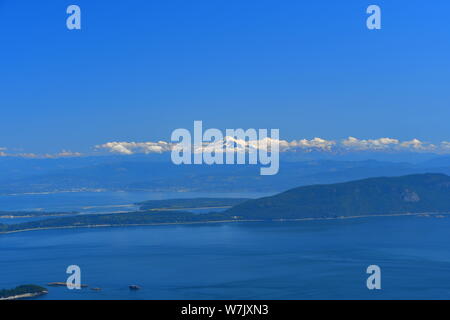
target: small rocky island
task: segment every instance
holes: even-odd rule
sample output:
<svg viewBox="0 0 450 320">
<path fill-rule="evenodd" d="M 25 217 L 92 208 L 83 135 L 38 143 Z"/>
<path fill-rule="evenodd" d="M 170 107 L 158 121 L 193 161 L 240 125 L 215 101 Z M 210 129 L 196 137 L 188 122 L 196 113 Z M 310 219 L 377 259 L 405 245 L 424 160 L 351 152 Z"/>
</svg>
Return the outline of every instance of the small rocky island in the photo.
<svg viewBox="0 0 450 320">
<path fill-rule="evenodd" d="M 12 289 L 0 289 L 0 300 L 14 300 L 19 299 L 30 298 L 39 296 L 44 295 L 48 293 L 47 289 L 43 287 L 35 285 L 22 285 Z"/>
</svg>

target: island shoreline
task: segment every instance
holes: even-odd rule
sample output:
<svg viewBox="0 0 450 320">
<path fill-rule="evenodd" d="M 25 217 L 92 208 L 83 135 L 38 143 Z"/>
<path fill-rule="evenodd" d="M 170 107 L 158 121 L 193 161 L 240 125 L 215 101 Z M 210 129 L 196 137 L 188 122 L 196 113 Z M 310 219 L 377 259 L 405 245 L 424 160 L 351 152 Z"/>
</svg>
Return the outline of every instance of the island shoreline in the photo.
<svg viewBox="0 0 450 320">
<path fill-rule="evenodd" d="M 445 213 L 441 212 L 434 213 L 426 212 L 420 213 L 410 213 L 388 214 L 364 215 L 334 217 L 312 218 L 286 219 L 256 219 L 234 220 L 201 221 L 189 222 L 173 222 L 161 223 L 139 224 L 109 224 L 97 225 L 75 226 L 48 227 L 42 228 L 37 228 L 0 232 L 0 235 L 5 235 L 17 233 L 48 230 L 69 229 L 96 228 L 132 227 L 145 226 L 162 226 L 185 225 L 219 224 L 222 223 L 226 224 L 231 223 L 237 223 L 242 222 L 246 223 L 251 222 L 292 222 L 313 221 L 334 220 L 357 219 L 376 217 L 386 217 L 409 216 L 429 216 L 450 215 L 449 211 Z"/>
</svg>

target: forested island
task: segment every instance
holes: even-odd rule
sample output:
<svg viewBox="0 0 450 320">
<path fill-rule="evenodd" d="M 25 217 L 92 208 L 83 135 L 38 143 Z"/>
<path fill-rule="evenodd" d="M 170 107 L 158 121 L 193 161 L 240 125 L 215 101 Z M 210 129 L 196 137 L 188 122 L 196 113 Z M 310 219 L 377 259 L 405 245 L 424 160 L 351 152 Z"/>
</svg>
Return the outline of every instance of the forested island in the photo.
<svg viewBox="0 0 450 320">
<path fill-rule="evenodd" d="M 0 233 L 7 233 L 21 231 L 43 229 L 59 228 L 117 226 L 145 225 L 162 224 L 171 224 L 194 223 L 208 222 L 229 220 L 229 215 L 218 213 L 196 214 L 185 211 L 149 211 L 145 212 L 136 212 L 108 214 L 90 214 L 59 218 L 50 219 L 14 224 L 0 224 Z"/>
<path fill-rule="evenodd" d="M 450 177 L 443 174 L 420 174 L 397 177 L 380 177 L 335 184 L 306 186 L 292 189 L 276 195 L 248 201 L 237 205 L 227 211 L 228 214 L 238 215 L 248 218 L 281 218 L 286 219 L 338 217 L 403 214 L 410 213 L 450 213 Z"/>
<path fill-rule="evenodd" d="M 29 298 L 38 296 L 43 295 L 48 293 L 47 289 L 43 287 L 35 285 L 22 285 L 12 289 L 0 289 L 0 300 L 12 300 L 16 299 Z"/>
<path fill-rule="evenodd" d="M 186 211 L 157 210 L 152 209 L 126 213 L 78 215 L 9 225 L 0 225 L 0 233 L 56 228 L 119 226 L 198 223 L 249 221 L 266 221 L 345 218 L 354 217 L 386 215 L 419 214 L 443 214 L 450 213 L 450 177 L 442 174 L 423 174 L 389 178 L 381 177 L 336 184 L 324 185 L 316 185 L 296 188 L 271 197 L 244 201 L 223 212 L 212 212 L 204 214 L 197 214 Z M 184 199 L 183 201 L 177 200 L 172 204 L 167 199 L 166 206 L 178 206 L 195 203 L 195 199 Z M 210 202 L 219 203 L 217 199 Z M 201 203 L 205 204 L 207 200 L 202 200 Z"/>
</svg>

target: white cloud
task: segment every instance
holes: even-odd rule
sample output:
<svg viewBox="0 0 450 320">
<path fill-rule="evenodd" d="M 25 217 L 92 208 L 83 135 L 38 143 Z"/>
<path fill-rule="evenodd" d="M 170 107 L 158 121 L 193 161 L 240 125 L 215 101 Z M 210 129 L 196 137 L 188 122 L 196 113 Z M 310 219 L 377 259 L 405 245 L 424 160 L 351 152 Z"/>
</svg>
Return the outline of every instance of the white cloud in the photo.
<svg viewBox="0 0 450 320">
<path fill-rule="evenodd" d="M 417 139 L 411 139 L 413 140 L 402 142 L 400 145 L 402 148 L 415 150 L 416 151 L 432 151 L 436 149 L 436 146 L 433 144 L 423 142 Z"/>
<path fill-rule="evenodd" d="M 383 138 L 375 139 L 361 140 L 357 138 L 353 137 L 349 137 L 341 142 L 343 147 L 348 149 L 363 150 L 385 150 L 397 145 L 400 143 L 399 140 L 390 138 Z"/>
<path fill-rule="evenodd" d="M 172 150 L 172 144 L 162 141 L 157 142 L 110 142 L 100 145 L 98 145 L 94 148 L 98 150 L 103 149 L 113 153 L 128 155 L 139 153 L 149 154 L 150 153 L 160 153 Z"/>
<path fill-rule="evenodd" d="M 450 142 L 446 141 L 442 141 L 444 142 L 441 142 L 441 150 L 444 152 L 450 152 Z"/>
<path fill-rule="evenodd" d="M 349 137 L 341 142 L 341 146 L 345 149 L 350 151 L 354 150 L 363 151 L 375 151 L 398 152 L 429 152 L 440 153 L 444 145 L 441 144 L 441 148 L 431 143 L 421 141 L 418 139 L 414 139 L 406 141 L 401 141 L 397 139 L 389 138 L 369 139 L 365 140 L 361 140 L 357 138 L 353 137 Z"/>
<path fill-rule="evenodd" d="M 310 140 L 305 139 L 289 142 L 285 140 L 276 140 L 269 137 L 258 140 L 246 140 L 238 139 L 234 137 L 226 136 L 222 140 L 213 142 L 204 142 L 201 148 L 193 146 L 193 153 L 206 152 L 234 152 L 238 153 L 251 152 L 258 150 L 269 150 L 272 142 L 278 142 L 279 146 L 281 152 L 298 150 L 307 151 L 317 150 L 326 151 L 330 151 L 336 143 L 335 141 L 330 141 L 319 138 L 315 138 Z M 98 150 L 105 150 L 112 153 L 127 155 L 142 153 L 146 154 L 167 152 L 180 147 L 177 143 L 171 143 L 160 141 L 158 142 L 110 142 L 94 147 Z"/>
<path fill-rule="evenodd" d="M 290 152 L 294 151 L 303 152 L 309 152 L 313 151 L 326 152 L 345 151 L 343 152 L 361 151 L 384 152 L 428 152 L 439 153 L 450 152 L 450 142 L 443 141 L 437 146 L 433 144 L 414 139 L 406 141 L 401 141 L 397 139 L 385 137 L 376 139 L 359 139 L 355 137 L 349 137 L 340 141 L 328 140 L 317 137 L 309 140 L 307 139 L 294 140 L 290 142 L 283 140 L 276 140 L 279 144 L 280 152 Z M 168 152 L 180 146 L 176 143 L 172 143 L 161 141 L 157 142 L 110 142 L 94 147 L 98 150 L 105 150 L 112 153 L 127 155 L 142 153 L 147 154 Z M 244 152 L 252 152 L 259 149 L 266 150 L 270 147 L 270 143 L 275 140 L 268 137 L 260 140 L 252 140 L 248 141 L 226 136 L 223 140 L 211 143 L 206 141 L 201 148 L 194 148 L 193 153 L 204 151 L 224 152 L 228 151 L 241 153 Z"/>
<path fill-rule="evenodd" d="M 336 144 L 336 142 L 332 140 L 327 140 L 320 138 L 317 137 L 311 140 L 303 139 L 296 141 L 295 140 L 289 143 L 289 147 L 293 148 L 294 149 L 305 149 L 309 151 L 314 150 L 331 151 L 331 150 Z"/>
<path fill-rule="evenodd" d="M 65 158 L 74 157 L 78 157 L 82 156 L 82 153 L 63 150 L 59 153 L 55 154 L 46 154 L 42 156 L 36 155 L 36 157 L 53 158 Z"/>
<path fill-rule="evenodd" d="M 435 144 L 424 142 L 418 139 L 413 139 L 405 141 L 401 141 L 397 139 L 385 137 L 376 139 L 359 139 L 355 137 L 349 137 L 345 139 L 337 141 L 320 138 L 292 140 L 291 142 L 284 140 L 277 140 L 267 137 L 263 139 L 246 141 L 227 136 L 222 140 L 211 143 L 206 141 L 202 147 L 193 150 L 194 153 L 204 151 L 226 152 L 228 151 L 240 153 L 249 152 L 253 152 L 257 150 L 269 150 L 272 141 L 278 142 L 280 152 L 352 152 L 356 151 L 361 152 L 428 152 L 438 154 L 450 154 L 450 141 L 445 141 Z M 125 155 L 142 154 L 162 153 L 171 151 L 179 146 L 178 144 L 164 141 L 150 142 L 109 142 L 95 146 L 95 150 L 103 150 L 107 152 Z M 65 150 L 54 154 L 16 153 L 7 152 L 6 148 L 0 147 L 0 157 L 47 158 L 79 157 L 84 155 L 82 153 Z"/>
<path fill-rule="evenodd" d="M 43 158 L 47 157 L 43 155 L 39 155 L 34 153 L 22 153 L 18 154 L 10 154 L 8 155 L 14 157 L 29 158 Z"/>
<path fill-rule="evenodd" d="M 52 158 L 73 157 L 78 157 L 82 156 L 82 154 L 78 152 L 73 152 L 64 150 L 59 153 L 55 154 L 45 154 L 25 153 L 6 153 L 6 148 L 0 148 L 0 157 L 4 157 L 8 156 L 8 157 L 29 158 L 48 158 L 48 159 Z"/>
<path fill-rule="evenodd" d="M 55 156 L 60 157 L 78 157 L 82 156 L 82 153 L 78 152 L 73 152 L 64 150 Z"/>
<path fill-rule="evenodd" d="M 418 139 L 414 139 L 410 141 L 406 141 L 400 144 L 402 146 L 400 147 L 416 149 L 421 149 L 423 147 L 423 143 L 419 140 Z"/>
</svg>

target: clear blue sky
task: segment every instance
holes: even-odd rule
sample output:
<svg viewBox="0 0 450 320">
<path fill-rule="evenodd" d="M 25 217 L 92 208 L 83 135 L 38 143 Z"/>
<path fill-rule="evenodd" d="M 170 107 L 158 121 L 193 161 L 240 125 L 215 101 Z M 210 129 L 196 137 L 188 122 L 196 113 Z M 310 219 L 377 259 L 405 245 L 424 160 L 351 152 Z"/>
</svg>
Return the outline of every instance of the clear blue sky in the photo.
<svg viewBox="0 0 450 320">
<path fill-rule="evenodd" d="M 98 0 L 34 1 L 0 0 L 0 106 L 1 110 L 0 147 L 36 152 L 54 152 L 64 149 L 83 152 L 95 145 L 111 141 L 143 141 L 168 140 L 173 129 L 181 127 L 191 128 L 193 120 L 203 120 L 206 127 L 227 128 L 280 128 L 282 139 L 293 139 L 319 137 L 334 139 L 352 136 L 363 138 L 391 137 L 401 139 L 417 138 L 432 141 L 450 140 L 449 122 L 450 118 L 450 2 L 446 0 L 349 1 L 249 0 L 152 0 L 102 1 Z M 382 9 L 382 31 L 369 31 L 366 27 L 366 7 L 377 3 Z M 66 7 L 75 3 L 82 8 L 82 31 L 66 30 Z"/>
</svg>

